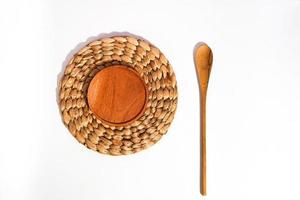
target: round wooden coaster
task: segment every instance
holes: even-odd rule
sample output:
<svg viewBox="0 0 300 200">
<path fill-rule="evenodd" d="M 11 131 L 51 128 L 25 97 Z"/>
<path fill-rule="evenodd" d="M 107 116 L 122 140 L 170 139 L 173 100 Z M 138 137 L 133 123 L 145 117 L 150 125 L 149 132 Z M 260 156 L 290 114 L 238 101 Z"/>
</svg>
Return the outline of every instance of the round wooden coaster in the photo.
<svg viewBox="0 0 300 200">
<path fill-rule="evenodd" d="M 105 121 L 111 124 L 116 125 L 124 125 L 133 121 L 141 115 L 144 110 L 146 104 L 147 94 L 146 87 L 144 82 L 136 71 L 131 68 L 121 65 L 114 65 L 105 68 L 99 71 L 93 78 L 89 86 L 87 96 L 89 106 L 91 110 L 96 116 Z"/>
</svg>

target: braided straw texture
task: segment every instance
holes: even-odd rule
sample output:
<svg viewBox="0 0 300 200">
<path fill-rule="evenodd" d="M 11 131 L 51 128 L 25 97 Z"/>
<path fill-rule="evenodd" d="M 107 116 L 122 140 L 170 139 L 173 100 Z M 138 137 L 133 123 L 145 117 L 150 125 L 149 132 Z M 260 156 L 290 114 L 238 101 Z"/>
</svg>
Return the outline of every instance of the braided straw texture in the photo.
<svg viewBox="0 0 300 200">
<path fill-rule="evenodd" d="M 64 74 L 60 82 L 59 101 L 59 105 L 64 123 L 75 138 L 87 147 L 104 154 L 115 155 L 125 155 L 135 153 L 147 148 L 157 142 L 167 131 L 174 117 L 177 105 L 177 88 L 175 75 L 170 64 L 163 54 L 158 49 L 142 39 L 138 39 L 131 36 L 116 36 L 100 39 L 92 42 L 77 52 L 69 62 L 65 69 Z M 91 80 L 97 72 L 105 67 L 115 64 L 121 64 L 133 68 L 140 74 L 146 85 L 148 92 L 148 99 L 144 114 L 139 118 L 133 122 L 125 126 L 114 126 L 107 124 L 96 117 L 90 109 L 87 102 L 87 89 Z"/>
</svg>

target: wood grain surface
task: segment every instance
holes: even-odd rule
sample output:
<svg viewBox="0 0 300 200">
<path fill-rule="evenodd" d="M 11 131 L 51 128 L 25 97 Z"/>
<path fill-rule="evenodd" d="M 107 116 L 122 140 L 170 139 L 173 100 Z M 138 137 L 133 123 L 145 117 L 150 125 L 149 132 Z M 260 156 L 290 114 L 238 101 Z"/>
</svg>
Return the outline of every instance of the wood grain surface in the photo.
<svg viewBox="0 0 300 200">
<path fill-rule="evenodd" d="M 139 117 L 143 112 L 146 103 L 147 95 L 146 87 L 144 82 L 137 72 L 131 68 L 125 66 L 119 65 L 114 65 L 105 68 L 100 71 L 95 75 L 90 84 L 88 90 L 87 97 L 89 106 L 92 111 L 96 116 L 105 121 L 112 124 L 117 125 L 122 125 L 127 124 L 133 121 Z"/>
<path fill-rule="evenodd" d="M 206 103 L 207 89 L 209 81 L 209 78 L 212 66 L 213 56 L 211 49 L 206 45 L 206 44 L 202 43 L 196 47 L 195 56 L 194 54 L 196 69 L 198 78 L 201 100 L 201 114 L 200 119 L 201 117 L 200 126 L 201 126 L 200 141 L 201 144 L 200 151 L 201 156 L 200 161 L 200 192 L 203 196 L 207 194 L 207 186 L 206 188 L 207 183 L 206 170 L 207 170 L 206 161 Z"/>
</svg>

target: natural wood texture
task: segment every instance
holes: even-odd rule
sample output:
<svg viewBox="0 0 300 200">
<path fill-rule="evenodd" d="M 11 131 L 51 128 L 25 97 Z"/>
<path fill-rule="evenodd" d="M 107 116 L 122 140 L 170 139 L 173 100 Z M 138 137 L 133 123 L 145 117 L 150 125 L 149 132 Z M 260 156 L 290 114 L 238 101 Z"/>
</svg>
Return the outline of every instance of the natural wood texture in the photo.
<svg viewBox="0 0 300 200">
<path fill-rule="evenodd" d="M 195 55 L 194 55 L 199 85 L 201 100 L 201 123 L 200 121 L 201 129 L 201 134 L 200 138 L 201 142 L 201 152 L 200 173 L 200 192 L 203 196 L 207 194 L 206 183 L 206 132 L 206 100 L 207 90 L 212 64 L 213 57 L 211 49 L 206 45 L 207 44 L 202 43 L 196 47 Z"/>
<path fill-rule="evenodd" d="M 117 125 L 123 125 L 130 122 L 134 120 L 141 115 L 146 103 L 146 99 L 147 95 L 145 83 L 144 82 L 136 71 L 128 67 L 120 65 L 113 65 L 105 68 L 99 71 L 94 77 L 91 82 L 89 86 L 87 95 L 88 101 L 90 108 L 95 115 L 101 119 L 109 123 Z"/>
</svg>

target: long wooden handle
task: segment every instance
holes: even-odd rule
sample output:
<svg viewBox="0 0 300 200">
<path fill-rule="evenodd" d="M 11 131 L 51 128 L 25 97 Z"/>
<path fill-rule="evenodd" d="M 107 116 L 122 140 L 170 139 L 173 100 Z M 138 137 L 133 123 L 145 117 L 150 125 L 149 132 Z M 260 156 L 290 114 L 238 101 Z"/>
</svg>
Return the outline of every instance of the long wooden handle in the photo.
<svg viewBox="0 0 300 200">
<path fill-rule="evenodd" d="M 206 179 L 207 181 L 206 172 L 206 100 L 207 90 L 212 64 L 212 59 L 213 59 L 211 50 L 206 44 L 202 43 L 196 46 L 195 57 L 195 62 L 197 73 L 200 91 L 201 101 L 201 119 L 200 123 L 201 127 L 200 140 L 201 147 L 200 152 L 201 157 L 200 160 L 200 192 L 202 195 L 206 195 Z"/>
<path fill-rule="evenodd" d="M 201 117 L 200 121 L 201 131 L 200 135 L 201 151 L 201 156 L 200 161 L 201 159 L 200 166 L 200 178 L 201 176 L 200 183 L 200 192 L 202 195 L 206 195 L 206 90 L 207 92 L 206 88 L 202 88 L 201 95 Z"/>
</svg>

